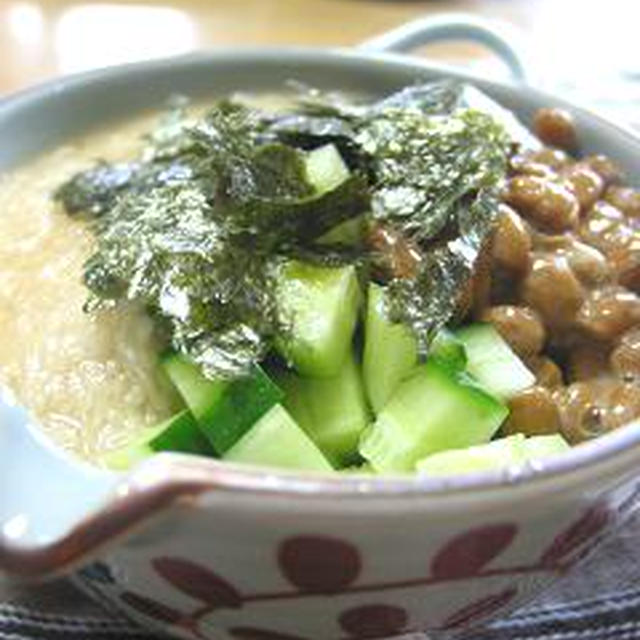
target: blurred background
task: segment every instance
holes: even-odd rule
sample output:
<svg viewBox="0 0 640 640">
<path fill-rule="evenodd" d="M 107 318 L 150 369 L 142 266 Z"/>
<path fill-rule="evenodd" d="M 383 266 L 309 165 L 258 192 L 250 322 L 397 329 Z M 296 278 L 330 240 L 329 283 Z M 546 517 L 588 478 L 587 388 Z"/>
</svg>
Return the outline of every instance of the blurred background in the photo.
<svg viewBox="0 0 640 640">
<path fill-rule="evenodd" d="M 640 39 L 637 32 L 640 21 L 640 0 L 447 0 L 402 1 L 384 0 L 208 0 L 112 2 L 87 2 L 68 0 L 0 0 L 0 96 L 53 76 L 126 62 L 189 52 L 204 47 L 270 45 L 351 46 L 418 16 L 451 11 L 467 12 L 509 23 L 517 32 L 522 49 L 529 53 L 532 84 L 558 92 L 608 112 L 611 117 L 640 125 Z M 480 47 L 466 42 L 436 44 L 418 53 L 433 59 L 463 65 L 487 75 L 498 76 L 507 74 L 501 63 Z"/>
</svg>

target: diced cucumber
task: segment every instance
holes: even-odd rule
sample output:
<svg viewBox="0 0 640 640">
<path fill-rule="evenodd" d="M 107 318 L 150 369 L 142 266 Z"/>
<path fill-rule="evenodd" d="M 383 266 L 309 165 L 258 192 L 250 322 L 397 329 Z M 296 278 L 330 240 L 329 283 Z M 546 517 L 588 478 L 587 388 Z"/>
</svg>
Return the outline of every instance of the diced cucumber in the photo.
<svg viewBox="0 0 640 640">
<path fill-rule="evenodd" d="M 535 383 L 535 376 L 514 353 L 509 346 L 491 324 L 474 324 L 458 330 L 455 335 L 461 340 L 465 347 L 467 358 L 467 370 L 483 386 L 491 393 L 502 399 L 508 399 L 517 393 L 529 387 Z"/>
<path fill-rule="evenodd" d="M 430 455 L 417 463 L 416 468 L 418 472 L 433 476 L 461 474 L 505 468 L 513 465 L 522 464 L 526 459 L 524 454 L 523 445 L 525 438 L 523 434 L 516 434 L 511 436 L 493 441 L 487 444 L 474 446 L 464 449 L 459 449 L 444 451 Z"/>
<path fill-rule="evenodd" d="M 232 447 L 223 456 L 225 460 L 234 462 L 294 469 L 317 471 L 331 471 L 332 467 L 318 448 L 296 423 L 282 406 L 278 404 L 273 407 Z"/>
<path fill-rule="evenodd" d="M 348 219 L 332 228 L 319 238 L 317 242 L 324 245 L 331 244 L 336 244 L 357 247 L 362 245 L 364 236 L 366 229 L 366 217 L 361 215 L 356 217 Z"/>
<path fill-rule="evenodd" d="M 204 436 L 191 412 L 187 408 L 161 424 L 143 429 L 137 434 L 134 441 L 121 449 L 110 452 L 102 457 L 102 462 L 108 467 L 115 470 L 126 470 L 156 452 L 165 451 L 171 451 L 204 455 L 211 457 L 215 455 L 208 441 Z"/>
<path fill-rule="evenodd" d="M 305 159 L 305 165 L 307 176 L 309 183 L 314 186 L 317 191 L 322 193 L 333 189 L 349 178 L 350 174 L 349 170 L 342 158 L 339 151 L 335 145 L 328 144 L 307 153 Z"/>
<path fill-rule="evenodd" d="M 561 435 L 534 436 L 526 439 L 523 434 L 515 434 L 511 436 L 493 441 L 488 444 L 461 449 L 440 452 L 429 456 L 417 463 L 416 467 L 419 472 L 429 475 L 452 475 L 506 468 L 523 464 L 533 460 L 542 459 L 563 453 L 571 448 Z"/>
<path fill-rule="evenodd" d="M 551 435 L 535 436 L 526 439 L 523 444 L 523 451 L 524 455 L 528 460 L 541 459 L 548 457 L 555 456 L 570 450 L 570 446 L 559 433 Z"/>
<path fill-rule="evenodd" d="M 417 461 L 430 454 L 449 449 L 462 448 L 488 442 L 508 414 L 508 409 L 501 402 L 478 387 L 450 374 L 436 362 L 430 361 L 418 368 L 412 376 L 401 384 L 379 414 L 375 423 L 365 434 L 360 445 L 360 453 L 378 471 L 412 471 Z"/>
<path fill-rule="evenodd" d="M 429 351 L 429 357 L 437 362 L 444 368 L 451 372 L 458 372 L 464 370 L 467 364 L 467 358 L 465 346 L 459 338 L 446 328 L 444 328 L 437 333 L 430 346 Z"/>
<path fill-rule="evenodd" d="M 391 397 L 401 381 L 410 375 L 418 364 L 416 339 L 405 325 L 390 322 L 384 311 L 385 301 L 385 289 L 373 283 L 369 285 L 363 363 L 364 379 L 368 397 L 374 412 L 378 413 Z M 453 372 L 460 371 L 465 368 L 467 360 L 464 344 L 450 331 L 442 328 L 435 337 L 430 346 L 429 357 L 441 364 L 443 368 Z"/>
<path fill-rule="evenodd" d="M 210 415 L 226 387 L 227 383 L 223 381 L 210 380 L 203 375 L 198 367 L 184 356 L 172 352 L 164 355 L 161 359 L 161 365 L 198 422 L 206 422 L 210 420 Z"/>
<path fill-rule="evenodd" d="M 413 371 L 417 363 L 417 343 L 409 329 L 403 325 L 393 323 L 386 317 L 384 300 L 385 294 L 384 288 L 373 283 L 369 285 L 365 329 L 365 340 L 363 360 L 363 373 L 366 392 L 373 411 L 377 414 L 385 405 L 402 380 Z"/>
<path fill-rule="evenodd" d="M 146 438 L 150 447 L 155 451 L 169 451 L 203 453 L 214 455 L 211 445 L 200 429 L 193 415 L 189 410 L 185 409 L 154 429 L 155 435 L 150 431 Z"/>
<path fill-rule="evenodd" d="M 200 428 L 217 453 L 222 454 L 244 435 L 266 412 L 283 398 L 283 393 L 271 380 L 259 366 L 255 366 L 251 375 L 231 381 L 207 379 L 196 365 L 179 354 L 170 354 L 162 359 L 163 367 L 178 390 L 197 421 Z"/>
<path fill-rule="evenodd" d="M 342 467 L 352 462 L 357 450 L 360 435 L 369 423 L 371 417 L 366 400 L 359 367 L 352 352 L 347 357 L 338 375 L 330 378 L 305 378 L 289 372 L 282 375 L 277 381 L 285 392 L 284 405 L 294 419 L 332 463 L 335 467 Z"/>
<path fill-rule="evenodd" d="M 355 268 L 351 266 L 336 268 L 321 267 L 291 260 L 283 269 L 278 286 L 278 300 L 282 316 L 289 329 L 285 337 L 278 340 L 278 347 L 301 375 L 321 377 L 336 376 L 340 370 L 350 350 L 361 297 Z"/>
</svg>

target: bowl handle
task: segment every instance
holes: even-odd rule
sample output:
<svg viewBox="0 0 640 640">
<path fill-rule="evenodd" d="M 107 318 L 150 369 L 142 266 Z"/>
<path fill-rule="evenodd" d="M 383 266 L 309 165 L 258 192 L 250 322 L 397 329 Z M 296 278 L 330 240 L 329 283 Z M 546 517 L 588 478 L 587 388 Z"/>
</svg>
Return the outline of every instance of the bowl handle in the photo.
<svg viewBox="0 0 640 640">
<path fill-rule="evenodd" d="M 515 81 L 523 82 L 527 81 L 527 66 L 524 61 L 525 57 L 522 46 L 515 43 L 524 36 L 505 23 L 484 19 L 464 13 L 446 13 L 416 19 L 361 43 L 357 48 L 369 52 L 407 52 L 421 46 L 447 40 L 472 40 L 485 46 L 496 54 L 507 65 Z"/>
</svg>

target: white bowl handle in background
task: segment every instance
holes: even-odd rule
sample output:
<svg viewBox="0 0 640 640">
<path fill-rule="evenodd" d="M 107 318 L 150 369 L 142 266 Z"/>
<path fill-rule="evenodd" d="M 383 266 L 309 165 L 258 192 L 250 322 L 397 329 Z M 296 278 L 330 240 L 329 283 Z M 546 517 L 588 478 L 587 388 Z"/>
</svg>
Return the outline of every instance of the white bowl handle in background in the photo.
<svg viewBox="0 0 640 640">
<path fill-rule="evenodd" d="M 527 60 L 526 48 L 523 44 L 524 36 L 517 29 L 506 23 L 480 18 L 469 14 L 459 13 L 445 13 L 419 18 L 358 44 L 357 49 L 372 53 L 379 52 L 390 52 L 405 53 L 422 46 L 449 40 L 470 40 L 485 46 L 497 55 L 507 66 L 514 80 L 522 83 L 527 82 L 530 76 Z"/>
</svg>

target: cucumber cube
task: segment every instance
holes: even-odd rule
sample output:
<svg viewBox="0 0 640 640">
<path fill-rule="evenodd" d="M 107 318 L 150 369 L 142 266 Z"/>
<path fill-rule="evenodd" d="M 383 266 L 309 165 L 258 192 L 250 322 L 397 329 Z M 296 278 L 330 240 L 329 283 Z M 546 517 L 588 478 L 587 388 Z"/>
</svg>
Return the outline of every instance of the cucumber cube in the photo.
<svg viewBox="0 0 640 640">
<path fill-rule="evenodd" d="M 330 377 L 338 374 L 350 350 L 361 297 L 355 268 L 351 266 L 336 268 L 328 268 L 292 261 L 283 268 L 278 289 L 278 298 L 281 314 L 289 329 L 286 336 L 277 341 L 279 349 L 301 375 L 316 377 Z"/>
<path fill-rule="evenodd" d="M 349 170 L 343 160 L 337 147 L 333 144 L 328 144 L 307 153 L 305 159 L 305 166 L 308 182 L 315 187 L 316 191 L 323 193 L 334 189 L 349 178 L 350 174 Z"/>
<path fill-rule="evenodd" d="M 210 380 L 204 376 L 196 365 L 179 354 L 170 354 L 163 359 L 163 367 L 178 390 L 197 421 L 200 428 L 217 453 L 222 454 L 244 435 L 247 430 L 272 407 L 282 399 L 283 393 L 259 366 L 255 366 L 251 375 L 231 381 L 221 380 Z"/>
<path fill-rule="evenodd" d="M 363 375 L 366 392 L 373 411 L 377 414 L 386 404 L 402 380 L 414 370 L 417 364 L 417 343 L 409 329 L 403 325 L 393 323 L 385 316 L 384 288 L 375 284 L 369 284 L 365 330 L 365 342 L 363 358 Z"/>
<path fill-rule="evenodd" d="M 535 384 L 535 377 L 513 351 L 492 325 L 479 323 L 462 328 L 456 332 L 456 336 L 461 340 L 465 347 L 467 358 L 467 371 L 483 386 L 491 393 L 502 399 L 508 399 L 517 393 Z"/>
<path fill-rule="evenodd" d="M 467 364 L 467 358 L 465 346 L 459 338 L 450 331 L 444 328 L 437 333 L 430 346 L 429 351 L 429 358 L 434 360 L 439 363 L 442 367 L 453 373 L 459 372 L 464 370 Z"/>
<path fill-rule="evenodd" d="M 195 419 L 189 410 L 185 409 L 167 420 L 161 424 L 143 429 L 137 435 L 133 442 L 123 448 L 106 454 L 102 459 L 104 465 L 114 470 L 127 470 L 139 462 L 157 452 L 164 451 L 171 451 L 204 455 L 213 457 L 214 453 L 208 441 L 201 432 Z"/>
<path fill-rule="evenodd" d="M 416 467 L 419 472 L 429 475 L 452 475 L 500 469 L 521 465 L 531 461 L 547 458 L 567 451 L 571 448 L 560 435 L 536 436 L 527 438 L 522 434 L 515 434 L 511 436 L 493 441 L 488 444 L 437 453 L 429 456 L 417 463 Z"/>
<path fill-rule="evenodd" d="M 357 447 L 360 436 L 369 423 L 371 416 L 366 400 L 359 366 L 352 352 L 347 357 L 339 373 L 332 378 L 305 378 L 289 372 L 282 375 L 277 381 L 285 393 L 284 405 L 293 418 L 315 443 L 335 467 L 342 467 L 352 462 L 357 453 Z"/>
<path fill-rule="evenodd" d="M 412 471 L 418 461 L 430 454 L 450 449 L 462 448 L 488 442 L 498 429 L 508 413 L 507 407 L 480 388 L 450 374 L 436 362 L 430 361 L 418 369 L 410 378 L 402 383 L 379 414 L 376 421 L 363 437 L 360 446 L 360 453 L 378 471 Z"/>
<path fill-rule="evenodd" d="M 505 468 L 514 465 L 522 464 L 526 459 L 524 454 L 523 445 L 525 438 L 521 433 L 493 441 L 484 445 L 473 446 L 465 449 L 459 449 L 444 451 L 430 455 L 417 463 L 416 468 L 418 472 L 433 476 L 462 474 L 483 471 Z"/>
<path fill-rule="evenodd" d="M 363 243 L 367 224 L 365 215 L 358 215 L 360 216 L 348 219 L 332 228 L 323 235 L 317 240 L 318 244 L 325 245 L 343 245 L 353 247 L 360 247 Z"/>
<path fill-rule="evenodd" d="M 317 447 L 296 423 L 282 406 L 277 404 L 267 413 L 232 447 L 223 456 L 227 461 L 292 469 L 316 471 L 332 471 L 332 467 Z"/>
<path fill-rule="evenodd" d="M 559 433 L 551 435 L 535 436 L 526 439 L 523 444 L 523 448 L 524 456 L 529 460 L 542 459 L 560 454 L 570 450 L 570 446 Z"/>
</svg>

